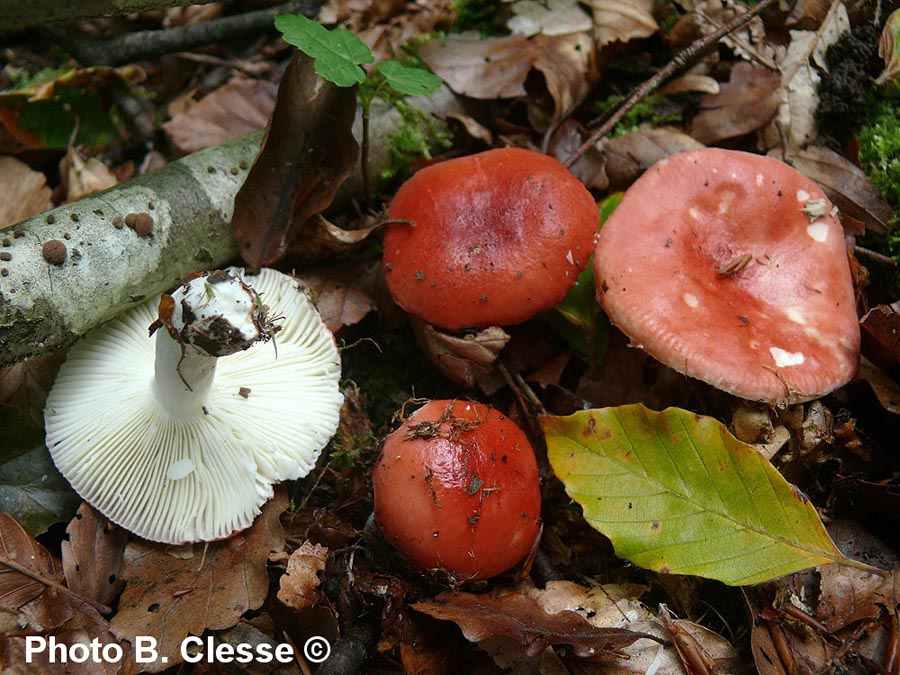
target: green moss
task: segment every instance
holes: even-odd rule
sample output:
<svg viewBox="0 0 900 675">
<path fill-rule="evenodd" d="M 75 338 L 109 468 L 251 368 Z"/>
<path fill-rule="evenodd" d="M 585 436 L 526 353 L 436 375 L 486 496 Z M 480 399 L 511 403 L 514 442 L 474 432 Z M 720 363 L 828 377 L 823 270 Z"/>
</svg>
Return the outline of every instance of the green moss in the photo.
<svg viewBox="0 0 900 675">
<path fill-rule="evenodd" d="M 650 95 L 638 102 L 612 130 L 611 136 L 620 136 L 637 130 L 641 124 L 648 123 L 654 127 L 682 122 L 682 115 L 666 97 L 661 95 Z M 596 103 L 594 107 L 595 113 L 600 116 L 604 116 L 613 112 L 624 99 L 621 95 L 613 94 Z"/>
<path fill-rule="evenodd" d="M 857 136 L 860 144 L 859 157 L 863 170 L 895 211 L 889 224 L 893 228 L 885 237 L 869 237 L 863 242 L 865 246 L 875 249 L 893 258 L 899 264 L 893 268 L 871 266 L 873 286 L 885 295 L 885 300 L 895 300 L 900 297 L 900 217 L 900 145 L 900 102 L 893 100 L 872 101 L 870 108 L 870 123 L 859 130 Z"/>
<path fill-rule="evenodd" d="M 895 211 L 900 207 L 900 118 L 900 102 L 884 100 L 874 104 L 870 124 L 859 131 L 858 138 L 860 144 L 859 159 L 866 173 Z M 896 226 L 900 220 L 895 212 L 891 225 Z"/>
<path fill-rule="evenodd" d="M 433 149 L 446 149 L 452 146 L 452 135 L 439 120 L 411 105 L 404 100 L 400 99 L 393 102 L 395 107 L 401 115 L 402 122 L 389 138 L 389 146 L 392 157 L 391 165 L 380 173 L 383 179 L 393 178 L 404 173 L 411 162 L 421 157 L 430 158 Z"/>
<path fill-rule="evenodd" d="M 483 35 L 493 35 L 498 33 L 497 19 L 502 3 L 497 0 L 456 0 L 453 5 L 456 18 L 453 24 L 452 32 L 477 31 Z"/>
</svg>

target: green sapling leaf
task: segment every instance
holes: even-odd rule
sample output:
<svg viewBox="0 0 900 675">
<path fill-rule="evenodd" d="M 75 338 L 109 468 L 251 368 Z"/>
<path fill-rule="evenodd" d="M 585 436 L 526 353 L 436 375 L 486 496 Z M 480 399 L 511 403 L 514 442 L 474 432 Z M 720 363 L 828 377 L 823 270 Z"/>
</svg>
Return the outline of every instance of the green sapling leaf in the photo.
<svg viewBox="0 0 900 675">
<path fill-rule="evenodd" d="M 407 95 L 426 95 L 435 91 L 440 87 L 442 82 L 441 78 L 423 68 L 406 66 L 397 61 L 383 61 L 377 68 L 385 79 L 386 83 L 396 92 Z"/>
<path fill-rule="evenodd" d="M 328 30 L 319 24 L 301 15 L 277 15 L 275 19 L 275 26 L 283 35 L 284 41 L 296 47 L 315 61 L 315 72 L 325 79 L 340 87 L 348 87 L 364 82 L 367 74 L 358 64 L 371 63 L 374 59 L 372 53 L 362 40 L 352 33 L 343 29 Z"/>
</svg>

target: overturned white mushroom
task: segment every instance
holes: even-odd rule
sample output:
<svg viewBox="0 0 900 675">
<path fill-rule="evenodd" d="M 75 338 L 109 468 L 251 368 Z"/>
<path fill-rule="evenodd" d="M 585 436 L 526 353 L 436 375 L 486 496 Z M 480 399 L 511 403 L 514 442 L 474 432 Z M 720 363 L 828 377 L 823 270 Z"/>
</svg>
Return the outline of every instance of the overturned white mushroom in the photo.
<svg viewBox="0 0 900 675">
<path fill-rule="evenodd" d="M 45 411 L 47 445 L 58 468 L 82 497 L 114 522 L 149 540 L 172 543 L 221 539 L 249 526 L 273 492 L 273 483 L 306 476 L 336 429 L 343 398 L 339 389 L 340 361 L 336 346 L 302 285 L 287 275 L 265 269 L 241 282 L 242 271 L 218 272 L 192 280 L 172 294 L 172 302 L 153 300 L 94 330 L 72 348 L 49 396 Z M 148 340 L 148 327 L 155 323 L 158 331 Z"/>
</svg>

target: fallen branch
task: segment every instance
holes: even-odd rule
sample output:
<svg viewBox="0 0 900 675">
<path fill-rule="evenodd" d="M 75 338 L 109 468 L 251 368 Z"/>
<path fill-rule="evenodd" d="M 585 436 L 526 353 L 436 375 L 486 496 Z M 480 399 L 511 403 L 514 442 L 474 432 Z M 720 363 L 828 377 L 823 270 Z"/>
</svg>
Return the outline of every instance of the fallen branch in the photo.
<svg viewBox="0 0 900 675">
<path fill-rule="evenodd" d="M 63 2 L 56 0 L 32 0 L 28 2 L 2 2 L 0 13 L 0 31 L 19 29 L 28 27 L 68 22 L 93 18 L 185 6 L 193 4 L 205 4 L 214 0 L 70 0 Z"/>
<path fill-rule="evenodd" d="M 144 299 L 171 289 L 193 270 L 218 268 L 237 259 L 238 253 L 231 226 L 234 198 L 258 152 L 262 136 L 260 132 L 193 154 L 150 173 L 0 231 L 0 369 L 30 356 L 64 348 L 90 329 Z M 372 119 L 372 170 L 377 174 L 391 165 L 390 138 L 403 121 L 398 111 L 378 100 Z M 409 103 L 426 113 L 439 115 L 456 100 L 446 87 L 431 96 L 409 99 Z M 362 193 L 362 183 L 359 170 L 339 190 L 335 205 L 346 204 L 349 199 Z M 359 117 L 353 134 L 362 132 Z"/>
<path fill-rule="evenodd" d="M 295 0 L 277 6 L 236 15 L 166 29 L 138 31 L 121 35 L 104 41 L 93 40 L 63 29 L 47 29 L 83 66 L 118 66 L 175 52 L 189 50 L 199 46 L 230 40 L 255 33 L 275 30 L 273 21 L 276 14 L 299 13 L 312 18 L 319 12 L 319 3 L 312 0 Z"/>
</svg>

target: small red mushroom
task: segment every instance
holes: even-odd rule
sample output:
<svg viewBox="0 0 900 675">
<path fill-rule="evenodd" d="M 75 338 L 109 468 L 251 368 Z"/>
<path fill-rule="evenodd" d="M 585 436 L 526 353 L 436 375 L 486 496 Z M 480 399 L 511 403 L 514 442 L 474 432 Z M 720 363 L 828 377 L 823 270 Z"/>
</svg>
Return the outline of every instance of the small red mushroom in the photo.
<svg viewBox="0 0 900 675">
<path fill-rule="evenodd" d="M 795 403 L 822 396 L 850 380 L 858 367 L 860 338 L 853 287 L 843 230 L 830 201 L 813 181 L 779 160 L 743 152 L 708 148 L 674 155 L 652 166 L 628 191 L 602 229 L 594 257 L 599 300 L 612 321 L 639 347 L 674 369 L 743 398 L 774 403 Z"/>
<path fill-rule="evenodd" d="M 435 399 L 416 411 L 400 428 L 387 437 L 373 473 L 374 517 L 384 536 L 415 566 L 426 569 L 439 568 L 464 580 L 486 579 L 508 570 L 527 555 L 539 532 L 541 501 L 539 474 L 532 448 L 521 429 L 501 412 L 479 403 Z"/>
<path fill-rule="evenodd" d="M 599 222 L 598 209 L 588 190 L 557 159 L 529 150 L 505 148 L 441 162 L 419 171 L 398 190 L 388 214 L 393 223 L 386 228 L 384 240 L 384 269 L 390 293 L 402 308 L 427 322 L 451 331 L 476 326 L 517 324 L 555 306 L 564 298 L 591 255 Z"/>
</svg>

